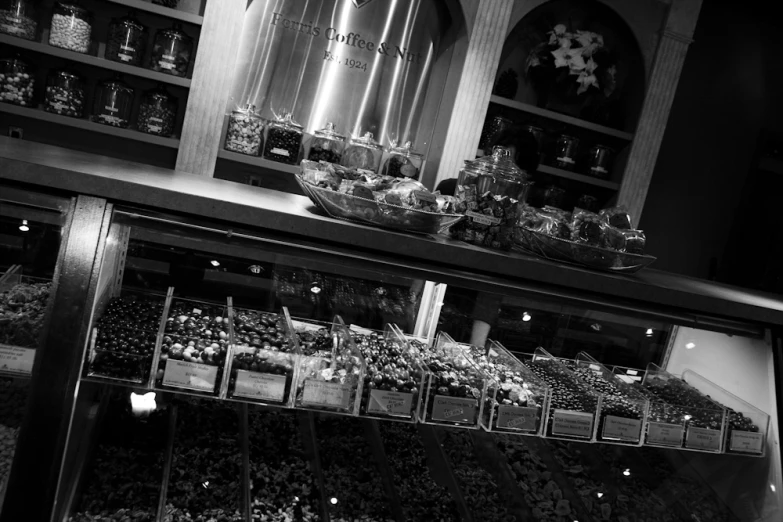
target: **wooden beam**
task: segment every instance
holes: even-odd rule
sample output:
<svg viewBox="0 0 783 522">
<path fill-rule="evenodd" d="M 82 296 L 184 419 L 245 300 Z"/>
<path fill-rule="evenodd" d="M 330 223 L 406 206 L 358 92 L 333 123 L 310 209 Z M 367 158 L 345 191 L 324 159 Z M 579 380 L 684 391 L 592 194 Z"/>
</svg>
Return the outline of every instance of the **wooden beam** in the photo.
<svg viewBox="0 0 783 522">
<path fill-rule="evenodd" d="M 223 121 L 232 80 L 232 75 L 238 48 L 246 4 L 245 0 L 208 0 L 205 10 L 204 22 L 202 26 L 191 85 L 176 164 L 176 169 L 189 173 L 213 177 Z"/>
</svg>

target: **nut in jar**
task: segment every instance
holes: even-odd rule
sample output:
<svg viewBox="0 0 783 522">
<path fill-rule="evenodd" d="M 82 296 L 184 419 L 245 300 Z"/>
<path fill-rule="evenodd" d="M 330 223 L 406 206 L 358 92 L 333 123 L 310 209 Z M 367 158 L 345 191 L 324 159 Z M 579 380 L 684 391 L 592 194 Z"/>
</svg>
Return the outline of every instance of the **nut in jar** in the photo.
<svg viewBox="0 0 783 522">
<path fill-rule="evenodd" d="M 31 0 L 5 0 L 0 8 L 0 33 L 6 34 L 28 40 L 36 40 L 37 30 L 38 24 L 36 18 L 35 9 Z"/>
<path fill-rule="evenodd" d="M 34 81 L 34 77 L 30 69 L 27 64 L 17 57 L 15 58 L 0 60 L 0 101 L 22 106 L 31 106 L 32 102 Z"/>
<path fill-rule="evenodd" d="M 225 150 L 253 156 L 259 156 L 263 144 L 263 139 L 264 123 L 262 119 L 255 111 L 255 105 L 248 103 L 242 108 L 235 110 L 230 113 L 224 147 Z"/>
<path fill-rule="evenodd" d="M 52 19 L 49 38 L 50 45 L 81 53 L 87 53 L 90 47 L 92 24 L 92 14 L 79 6 L 75 5 L 56 2 Z"/>
</svg>

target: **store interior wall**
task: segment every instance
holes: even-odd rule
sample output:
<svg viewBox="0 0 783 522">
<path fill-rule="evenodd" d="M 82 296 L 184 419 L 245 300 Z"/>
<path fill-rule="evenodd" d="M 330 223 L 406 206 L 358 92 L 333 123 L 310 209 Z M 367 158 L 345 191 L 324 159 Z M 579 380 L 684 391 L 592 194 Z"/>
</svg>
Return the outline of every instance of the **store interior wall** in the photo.
<svg viewBox="0 0 783 522">
<path fill-rule="evenodd" d="M 772 4 L 766 5 L 756 0 L 745 2 L 740 10 L 736 3 L 725 0 L 704 0 L 703 7 L 683 69 L 640 223 L 647 236 L 648 252 L 658 257 L 655 268 L 701 278 L 713 278 L 719 271 L 731 228 L 753 160 L 760 132 L 773 120 L 771 113 L 775 108 L 775 93 L 783 89 L 783 74 L 770 68 L 776 55 L 776 44 L 769 38 L 777 33 L 772 27 Z"/>
</svg>

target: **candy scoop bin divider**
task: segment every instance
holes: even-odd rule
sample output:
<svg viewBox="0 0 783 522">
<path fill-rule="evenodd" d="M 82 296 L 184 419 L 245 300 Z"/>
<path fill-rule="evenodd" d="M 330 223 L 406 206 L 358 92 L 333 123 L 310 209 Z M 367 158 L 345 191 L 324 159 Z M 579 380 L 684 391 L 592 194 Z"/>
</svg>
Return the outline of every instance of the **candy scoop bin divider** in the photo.
<svg viewBox="0 0 783 522">
<path fill-rule="evenodd" d="M 367 418 L 360 421 L 363 425 L 365 438 L 379 470 L 382 483 L 387 496 L 394 519 L 398 522 L 406 522 L 406 516 L 402 507 L 402 501 L 395 485 L 394 480 L 394 476 L 390 467 L 381 437 L 378 422 L 377 420 Z"/>
<path fill-rule="evenodd" d="M 330 522 L 330 518 L 322 465 L 319 452 L 315 426 L 315 413 L 311 411 L 299 411 L 297 414 L 299 422 L 300 435 L 304 449 L 305 455 L 309 461 L 310 467 L 315 478 L 319 492 L 321 521 L 326 522 Z"/>
<path fill-rule="evenodd" d="M 159 496 L 159 500 L 156 521 L 165 521 L 169 481 L 170 481 L 173 461 L 173 451 L 176 433 L 177 419 L 178 410 L 176 405 L 172 405 L 170 409 L 169 417 L 167 438 L 164 461 L 163 474 Z"/>
<path fill-rule="evenodd" d="M 766 440 L 769 423 L 769 415 L 690 369 L 686 369 L 681 376 L 684 381 L 714 401 L 727 409 L 724 444 L 724 452 L 728 454 L 763 457 L 766 452 Z"/>
<path fill-rule="evenodd" d="M 370 418 L 412 423 L 416 422 L 416 414 L 420 409 L 423 398 L 425 380 L 429 374 L 424 361 L 425 354 L 413 347 L 397 325 L 387 324 L 383 332 L 351 325 L 349 329 L 355 343 L 361 352 L 366 364 L 360 416 Z"/>
<path fill-rule="evenodd" d="M 224 378 L 224 368 L 230 342 L 229 331 L 228 301 L 221 303 L 201 301 L 179 297 L 174 297 L 172 288 L 172 294 L 167 300 L 165 325 L 160 339 L 153 370 L 155 389 L 203 397 L 219 398 Z"/>
<path fill-rule="evenodd" d="M 629 384 L 622 381 L 607 368 L 585 352 L 580 352 L 576 358 L 576 368 L 575 372 L 580 379 L 588 385 L 604 394 L 595 438 L 595 442 L 639 446 L 643 444 L 649 409 L 649 401 L 646 396 L 636 390 Z"/>
<path fill-rule="evenodd" d="M 545 381 L 550 387 L 550 401 L 546 419 L 546 425 L 543 436 L 547 438 L 588 442 L 594 442 L 602 403 L 603 395 L 581 381 L 571 370 L 541 347 L 538 347 L 533 354 L 522 357 L 522 362 L 528 366 L 534 374 Z"/>
<path fill-rule="evenodd" d="M 299 361 L 299 347 L 292 329 L 287 308 L 277 314 L 233 307 L 233 299 L 229 296 L 228 301 L 229 328 L 231 341 L 227 358 L 225 375 L 221 397 L 230 400 L 254 403 L 268 406 L 289 408 L 293 407 L 293 393 Z"/>
<path fill-rule="evenodd" d="M 425 380 L 425 398 L 421 403 L 419 414 L 419 423 L 442 425 L 469 429 L 478 429 L 484 406 L 487 391 L 493 381 L 485 372 L 481 371 L 448 334 L 439 332 L 432 350 L 427 351 L 427 368 L 429 372 Z"/>
<path fill-rule="evenodd" d="M 360 406 L 366 365 L 362 357 L 341 317 L 335 316 L 331 324 L 303 319 L 292 319 L 291 326 L 301 351 L 296 372 L 296 387 L 294 407 L 300 409 L 308 409 L 352 416 L 358 416 Z"/>
<path fill-rule="evenodd" d="M 681 447 L 686 450 L 711 453 L 722 453 L 728 412 L 725 408 L 704 395 L 687 382 L 662 369 L 653 363 L 649 363 L 641 386 L 658 398 L 682 409 L 683 418 L 685 422 L 685 436 Z"/>
</svg>

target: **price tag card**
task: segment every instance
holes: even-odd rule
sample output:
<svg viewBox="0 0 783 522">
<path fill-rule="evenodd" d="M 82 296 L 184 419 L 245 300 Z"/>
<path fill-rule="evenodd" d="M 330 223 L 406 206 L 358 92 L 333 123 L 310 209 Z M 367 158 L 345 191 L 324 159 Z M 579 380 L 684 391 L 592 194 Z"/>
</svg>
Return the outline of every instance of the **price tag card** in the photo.
<svg viewBox="0 0 783 522">
<path fill-rule="evenodd" d="M 661 445 L 676 447 L 680 447 L 682 443 L 683 433 L 683 426 L 681 425 L 656 422 L 648 422 L 647 443 Z"/>
<path fill-rule="evenodd" d="M 23 348 L 0 344 L 0 371 L 30 376 L 32 373 L 36 349 Z"/>
<path fill-rule="evenodd" d="M 734 451 L 750 453 L 762 453 L 764 438 L 763 434 L 752 432 L 738 431 L 736 430 L 731 432 L 730 450 Z"/>
<path fill-rule="evenodd" d="M 471 211 L 466 211 L 465 215 L 470 218 L 473 222 L 489 226 L 496 225 L 500 224 L 501 219 L 496 217 Z"/>
<path fill-rule="evenodd" d="M 361 327 L 351 324 L 349 328 L 352 331 L 362 335 L 370 335 L 375 332 L 373 332 L 373 330 Z"/>
<path fill-rule="evenodd" d="M 529 431 L 536 431 L 537 408 L 512 406 L 506 405 L 500 405 L 498 409 L 498 416 L 496 426 L 498 428 L 502 428 Z"/>
<path fill-rule="evenodd" d="M 370 396 L 368 408 L 368 413 L 383 414 L 408 417 L 411 415 L 412 393 L 402 392 L 394 392 L 375 389 L 370 391 Z"/>
<path fill-rule="evenodd" d="M 433 402 L 432 419 L 438 421 L 474 424 L 476 420 L 477 401 L 475 399 L 452 397 L 439 395 L 435 395 Z"/>
<path fill-rule="evenodd" d="M 602 437 L 603 438 L 634 442 L 638 442 L 641 437 L 641 420 L 624 418 L 613 416 L 605 416 Z"/>
<path fill-rule="evenodd" d="M 305 383 L 303 392 L 302 403 L 307 406 L 314 406 L 344 409 L 349 409 L 351 390 L 351 386 L 312 379 L 307 379 Z"/>
<path fill-rule="evenodd" d="M 252 399 L 259 399 L 280 402 L 285 401 L 285 389 L 287 376 L 238 370 L 235 384 L 234 395 Z"/>
<path fill-rule="evenodd" d="M 324 326 L 315 324 L 308 323 L 300 321 L 292 320 L 292 324 L 295 330 L 300 331 L 316 331 L 320 330 L 324 328 Z"/>
<path fill-rule="evenodd" d="M 685 448 L 716 451 L 720 451 L 721 445 L 721 432 L 718 430 L 707 429 L 703 428 L 689 427 L 687 431 Z"/>
<path fill-rule="evenodd" d="M 428 192 L 417 190 L 414 193 L 415 197 L 420 201 L 424 202 L 435 203 L 437 202 L 435 194 Z"/>
<path fill-rule="evenodd" d="M 552 431 L 553 435 L 563 435 L 588 439 L 592 436 L 594 415 L 590 413 L 580 412 L 565 410 L 555 410 L 553 416 L 553 422 Z"/>
<path fill-rule="evenodd" d="M 163 378 L 163 385 L 193 390 L 199 391 L 214 392 L 218 369 L 217 367 L 203 364 L 169 359 L 166 362 L 166 367 Z"/>
</svg>

